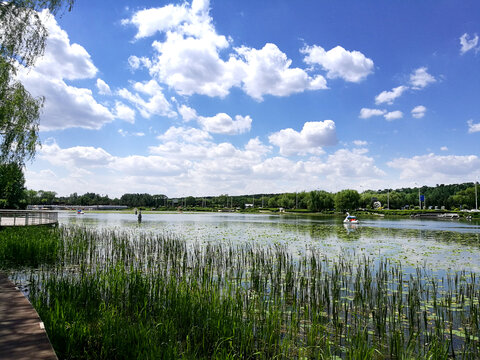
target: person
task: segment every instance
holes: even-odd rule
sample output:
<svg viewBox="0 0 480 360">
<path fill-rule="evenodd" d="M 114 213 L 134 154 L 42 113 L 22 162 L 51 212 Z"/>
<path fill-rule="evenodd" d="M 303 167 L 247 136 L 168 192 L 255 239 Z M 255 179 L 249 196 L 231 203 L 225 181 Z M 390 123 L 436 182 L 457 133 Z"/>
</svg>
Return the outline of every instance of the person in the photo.
<svg viewBox="0 0 480 360">
<path fill-rule="evenodd" d="M 138 216 L 138 223 L 141 223 L 142 219 L 141 209 L 140 211 L 139 209 Z"/>
</svg>

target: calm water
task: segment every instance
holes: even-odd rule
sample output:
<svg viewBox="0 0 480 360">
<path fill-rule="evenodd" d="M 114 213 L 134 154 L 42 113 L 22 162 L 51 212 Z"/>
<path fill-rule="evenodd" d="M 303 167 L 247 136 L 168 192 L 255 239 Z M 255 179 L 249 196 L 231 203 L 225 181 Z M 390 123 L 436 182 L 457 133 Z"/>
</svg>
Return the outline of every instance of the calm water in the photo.
<svg viewBox="0 0 480 360">
<path fill-rule="evenodd" d="M 388 258 L 407 266 L 424 264 L 434 270 L 459 270 L 463 269 L 480 272 L 480 223 L 455 220 L 439 220 L 360 218 L 360 225 L 343 225 L 343 218 L 256 214 L 216 213 L 178 213 L 142 214 L 142 223 L 138 224 L 137 217 L 133 214 L 104 213 L 106 214 L 90 213 L 79 215 L 72 212 L 61 212 L 58 220 L 62 224 L 72 224 L 100 228 L 115 228 L 132 232 L 145 232 L 173 234 L 186 240 L 204 243 L 211 242 L 225 242 L 229 244 L 250 243 L 256 246 L 279 244 L 285 245 L 295 254 L 300 254 L 313 247 L 331 258 L 346 253 Z"/>
</svg>

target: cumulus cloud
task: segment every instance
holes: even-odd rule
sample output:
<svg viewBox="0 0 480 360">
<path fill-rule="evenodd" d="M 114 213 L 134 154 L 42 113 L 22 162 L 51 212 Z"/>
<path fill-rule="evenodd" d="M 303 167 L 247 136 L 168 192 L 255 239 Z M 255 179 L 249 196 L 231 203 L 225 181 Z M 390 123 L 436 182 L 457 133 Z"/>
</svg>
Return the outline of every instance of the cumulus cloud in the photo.
<svg viewBox="0 0 480 360">
<path fill-rule="evenodd" d="M 185 105 L 181 105 L 178 109 L 179 114 L 180 114 L 185 122 L 188 122 L 192 120 L 197 119 L 198 116 L 195 109 L 189 107 Z"/>
<path fill-rule="evenodd" d="M 397 158 L 387 163 L 388 166 L 400 170 L 400 179 L 418 179 L 420 178 L 430 180 L 431 183 L 440 183 L 445 182 L 449 183 L 464 182 L 466 177 L 480 172 L 480 158 L 475 155 L 466 155 L 462 156 L 448 155 L 436 155 L 432 153 L 425 155 L 415 156 L 411 158 Z"/>
<path fill-rule="evenodd" d="M 43 23 L 48 31 L 48 35 L 45 52 L 44 56 L 38 59 L 35 65 L 35 71 L 48 78 L 73 80 L 93 78 L 97 74 L 98 70 L 93 63 L 89 54 L 84 47 L 75 43 L 71 44 L 67 33 L 60 28 L 53 16 L 51 16 L 48 10 L 43 10 L 40 14 Z"/>
<path fill-rule="evenodd" d="M 199 116 L 197 120 L 203 129 L 211 133 L 225 134 L 232 135 L 237 134 L 241 134 L 249 131 L 251 127 L 252 120 L 250 116 L 246 116 L 244 117 L 239 115 L 235 116 L 235 121 L 228 115 L 224 113 L 219 113 L 212 117 L 207 117 Z"/>
<path fill-rule="evenodd" d="M 172 141 L 179 142 L 183 142 L 202 143 L 207 141 L 211 139 L 211 135 L 207 132 L 203 130 L 192 128 L 176 127 L 172 126 L 163 134 L 157 137 L 160 140 L 167 142 Z"/>
<path fill-rule="evenodd" d="M 361 148 L 363 149 L 355 149 L 351 150 L 347 149 L 340 149 L 328 156 L 326 161 L 322 161 L 318 159 L 313 159 L 304 163 L 305 169 L 307 173 L 313 174 L 317 173 L 328 177 L 330 180 L 338 183 L 338 179 L 369 178 L 383 177 L 385 173 L 375 165 L 374 159 L 367 155 L 368 150 Z"/>
<path fill-rule="evenodd" d="M 480 49 L 477 47 L 479 38 L 477 34 L 475 34 L 471 39 L 470 36 L 466 33 L 465 33 L 459 38 L 461 47 L 460 52 L 461 56 L 462 55 L 469 51 L 473 49 L 477 52 Z"/>
<path fill-rule="evenodd" d="M 111 94 L 111 90 L 109 86 L 106 82 L 99 78 L 98 78 L 96 82 L 96 84 L 98 91 L 101 95 L 109 95 Z"/>
<path fill-rule="evenodd" d="M 145 57 L 138 57 L 134 55 L 133 55 L 128 58 L 128 62 L 130 67 L 130 70 L 133 71 L 137 70 L 141 67 L 150 68 L 152 64 L 150 60 L 151 59 L 149 59 Z"/>
<path fill-rule="evenodd" d="M 312 154 L 321 154 L 324 152 L 322 147 L 335 145 L 337 141 L 335 123 L 331 120 L 324 120 L 326 121 L 310 122 L 306 122 L 300 132 L 298 132 L 290 128 L 284 129 L 270 135 L 269 138 L 270 143 L 279 147 L 280 154 L 285 155 L 293 155 L 297 154 L 304 155 L 309 153 Z"/>
<path fill-rule="evenodd" d="M 365 119 L 375 116 L 380 116 L 385 114 L 386 112 L 386 110 L 364 108 L 363 108 L 362 108 L 359 116 L 360 118 Z"/>
<path fill-rule="evenodd" d="M 264 95 L 285 96 L 307 90 L 311 90 L 326 89 L 326 81 L 320 74 L 312 78 L 305 71 L 299 68 L 291 68 L 291 61 L 275 44 L 267 43 L 261 50 L 245 47 L 236 48 L 237 53 L 245 60 L 242 66 L 244 71 L 244 75 L 242 79 L 243 84 L 243 88 L 247 94 L 258 100 L 262 100 Z"/>
<path fill-rule="evenodd" d="M 402 112 L 397 110 L 398 111 L 394 111 L 386 113 L 384 116 L 387 121 L 391 121 L 397 119 L 399 119 L 403 117 L 403 113 Z"/>
<path fill-rule="evenodd" d="M 367 141 L 359 140 L 354 140 L 353 143 L 356 146 L 364 146 L 368 145 L 368 142 Z"/>
<path fill-rule="evenodd" d="M 195 1 L 190 5 L 186 2 L 180 5 L 169 5 L 159 8 L 146 9 L 137 12 L 130 18 L 123 21 L 123 25 L 134 25 L 137 29 L 136 39 L 162 34 L 161 38 L 156 40 L 151 44 L 156 54 L 150 59 L 133 55 L 129 59 L 130 68 L 134 71 L 144 66 L 155 79 L 182 95 L 202 94 L 212 97 L 226 97 L 233 86 L 242 88 L 248 95 L 261 102 L 265 95 L 285 96 L 309 90 L 327 89 L 325 78 L 320 74 L 309 75 L 306 70 L 292 66 L 292 61 L 275 44 L 267 43 L 260 50 L 245 46 L 235 47 L 228 53 L 231 43 L 230 39 L 217 33 L 209 13 L 209 1 Z M 373 62 L 358 51 L 349 52 L 339 46 L 325 53 L 324 59 L 320 61 L 323 68 L 327 70 L 330 77 L 342 77 L 348 81 L 359 82 L 372 71 Z M 312 50 L 312 55 L 306 57 L 313 62 L 319 60 L 313 57 L 313 47 L 305 52 Z"/>
<path fill-rule="evenodd" d="M 439 149 L 442 151 L 448 151 L 448 147 L 447 146 L 443 146 Z"/>
<path fill-rule="evenodd" d="M 135 111 L 129 107 L 119 101 L 116 101 L 114 114 L 115 113 L 116 118 L 126 121 L 133 124 L 135 120 Z"/>
<path fill-rule="evenodd" d="M 68 35 L 57 23 L 54 17 L 45 10 L 41 13 L 42 20 L 47 28 L 49 33 L 46 44 L 44 57 L 39 58 L 34 67 L 28 70 L 20 69 L 17 76 L 31 94 L 35 96 L 45 96 L 45 103 L 41 119 L 40 130 L 51 130 L 78 127 L 93 129 L 99 129 L 106 123 L 113 121 L 115 117 L 108 108 L 96 101 L 90 89 L 76 87 L 66 84 L 66 80 L 92 79 L 96 75 L 98 70 L 93 63 L 89 54 L 83 47 L 77 44 L 71 44 Z"/>
<path fill-rule="evenodd" d="M 480 132 L 480 123 L 474 123 L 472 119 L 471 119 L 467 121 L 468 127 L 468 133 L 471 133 Z"/>
<path fill-rule="evenodd" d="M 402 95 L 408 88 L 409 87 L 403 86 L 399 86 L 395 88 L 394 88 L 390 91 L 384 91 L 375 97 L 375 102 L 377 105 L 382 103 L 393 104 L 394 100 Z"/>
<path fill-rule="evenodd" d="M 437 81 L 434 77 L 427 72 L 428 69 L 426 67 L 422 67 L 417 69 L 410 75 L 410 83 L 412 86 L 412 88 L 416 90 L 425 88 L 428 85 Z"/>
<path fill-rule="evenodd" d="M 70 169 L 90 167 L 102 167 L 108 165 L 113 157 L 107 152 L 101 148 L 90 147 L 86 146 L 79 146 L 63 149 L 54 141 L 43 145 L 38 152 L 38 156 L 54 165 L 65 167 Z"/>
<path fill-rule="evenodd" d="M 232 135 L 241 134 L 250 131 L 252 120 L 250 116 L 246 116 L 236 115 L 234 120 L 227 113 L 219 113 L 211 117 L 199 116 L 196 111 L 196 110 L 185 105 L 182 105 L 177 109 L 185 122 L 196 120 L 203 130 L 212 133 Z"/>
<path fill-rule="evenodd" d="M 146 82 L 137 82 L 133 84 L 133 88 L 138 92 L 133 93 L 125 88 L 118 90 L 117 95 L 133 104 L 144 118 L 149 118 L 154 115 L 170 117 L 174 117 L 178 115 L 172 108 L 172 106 L 165 97 L 163 90 L 155 80 L 151 80 Z"/>
<path fill-rule="evenodd" d="M 326 52 L 321 46 L 313 45 L 315 46 L 308 46 L 301 50 L 302 53 L 306 54 L 304 61 L 310 65 L 320 65 L 327 73 L 327 77 L 332 79 L 337 78 L 341 78 L 349 82 L 360 82 L 373 72 L 374 62 L 359 51 L 346 51 L 342 46 L 337 46 Z"/>
<path fill-rule="evenodd" d="M 150 155 L 113 156 L 104 149 L 86 146 L 62 148 L 54 142 L 48 142 L 38 153 L 38 160 L 48 163 L 51 168 L 46 176 L 56 179 L 56 185 L 52 190 L 65 194 L 90 191 L 118 196 L 127 192 L 167 193 L 171 196 L 180 196 L 188 187 L 193 195 L 232 193 L 239 194 L 259 191 L 281 192 L 290 190 L 293 185 L 311 190 L 313 184 L 333 191 L 332 186 L 351 186 L 351 178 L 376 184 L 384 175 L 383 171 L 376 166 L 374 160 L 363 147 L 351 150 L 341 149 L 327 156 L 313 156 L 306 160 L 294 160 L 281 156 L 268 157 L 273 147 L 264 144 L 257 138 L 250 139 L 242 148 L 228 143 L 214 143 L 207 132 L 198 129 L 178 127 L 172 127 L 159 137 L 160 145 L 150 148 Z M 29 169 L 26 174 L 28 188 L 42 188 L 42 171 L 33 171 Z M 122 130 L 120 135 L 131 136 L 135 135 Z M 90 180 L 93 176 L 97 180 L 93 184 Z"/>
<path fill-rule="evenodd" d="M 427 109 L 426 108 L 425 106 L 421 105 L 419 105 L 412 109 L 411 113 L 413 117 L 418 119 L 419 118 L 423 118 Z"/>
</svg>

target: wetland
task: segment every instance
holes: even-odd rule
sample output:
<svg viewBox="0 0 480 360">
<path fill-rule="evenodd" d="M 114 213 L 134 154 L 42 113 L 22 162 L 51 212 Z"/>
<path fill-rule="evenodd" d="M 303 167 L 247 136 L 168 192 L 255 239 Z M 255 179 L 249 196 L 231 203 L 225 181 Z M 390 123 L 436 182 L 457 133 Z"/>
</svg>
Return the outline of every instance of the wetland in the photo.
<svg viewBox="0 0 480 360">
<path fill-rule="evenodd" d="M 362 218 L 357 226 L 344 226 L 342 217 L 318 217 L 259 214 L 182 213 L 144 214 L 140 225 L 134 214 L 75 214 L 66 212 L 59 215 L 60 226 L 56 229 L 7 229 L 0 232 L 0 265 L 25 292 L 41 316 L 59 359 L 75 358 L 256 359 L 311 359 L 475 359 L 480 357 L 480 279 L 480 224 L 475 222 L 404 219 Z"/>
</svg>

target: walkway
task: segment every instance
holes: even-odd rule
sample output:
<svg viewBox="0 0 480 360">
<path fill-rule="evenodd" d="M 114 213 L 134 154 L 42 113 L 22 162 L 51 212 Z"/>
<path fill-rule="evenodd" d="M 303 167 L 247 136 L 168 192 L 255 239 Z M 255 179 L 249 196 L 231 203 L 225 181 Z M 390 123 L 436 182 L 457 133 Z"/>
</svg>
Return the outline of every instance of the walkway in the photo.
<svg viewBox="0 0 480 360">
<path fill-rule="evenodd" d="M 35 225 L 43 225 L 54 224 L 58 223 L 58 212 L 52 211 L 46 211 L 18 210 L 5 210 L 1 209 L 0 212 L 0 227 L 22 226 Z"/>
<path fill-rule="evenodd" d="M 25 297 L 8 279 L 5 274 L 0 273 L 0 359 L 5 360 L 28 360 L 33 359 L 44 360 L 57 359 L 54 351 L 50 343 L 41 321 L 37 313 Z"/>
</svg>

